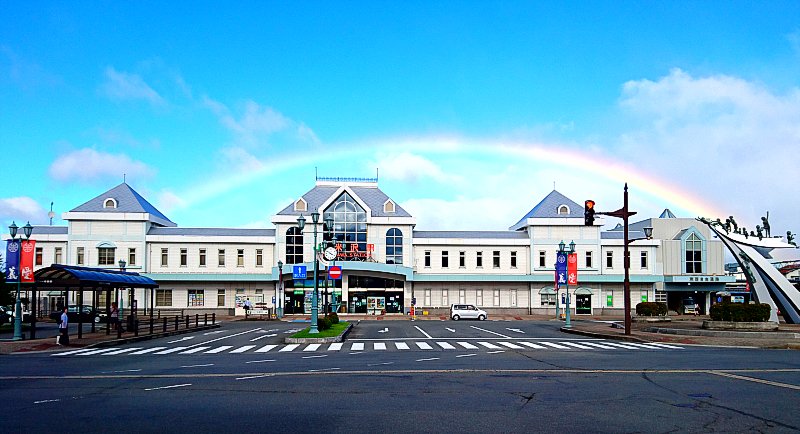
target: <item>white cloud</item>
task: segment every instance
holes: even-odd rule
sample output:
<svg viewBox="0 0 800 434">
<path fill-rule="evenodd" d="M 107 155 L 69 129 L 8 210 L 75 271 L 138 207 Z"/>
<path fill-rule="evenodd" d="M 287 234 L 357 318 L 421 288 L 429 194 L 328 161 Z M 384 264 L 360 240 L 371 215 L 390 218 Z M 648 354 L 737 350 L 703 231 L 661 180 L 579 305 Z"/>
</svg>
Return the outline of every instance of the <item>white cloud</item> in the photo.
<svg viewBox="0 0 800 434">
<path fill-rule="evenodd" d="M 65 153 L 57 157 L 55 161 L 50 165 L 48 172 L 51 179 L 61 182 L 90 182 L 107 179 L 117 179 L 121 182 L 124 174 L 131 179 L 149 178 L 155 175 L 155 169 L 140 161 L 134 160 L 125 154 L 113 154 L 102 152 L 89 148 L 85 148 Z"/>
<path fill-rule="evenodd" d="M 522 215 L 518 215 L 513 199 L 487 197 L 474 199 L 460 197 L 453 201 L 448 201 L 440 199 L 411 199 L 400 203 L 400 206 L 417 219 L 417 230 L 504 230 L 516 222 Z"/>
<path fill-rule="evenodd" d="M 105 81 L 100 85 L 100 89 L 103 94 L 109 98 L 116 101 L 134 99 L 145 99 L 156 105 L 161 105 L 165 104 L 165 100 L 144 81 L 140 75 L 123 72 L 117 72 L 113 67 L 107 66 L 105 73 Z"/>
<path fill-rule="evenodd" d="M 158 209 L 164 213 L 168 213 L 178 208 L 186 206 L 188 202 L 171 191 L 169 190 L 162 190 L 157 196 Z"/>
<path fill-rule="evenodd" d="M 15 221 L 17 226 L 21 227 L 29 221 L 33 224 L 43 224 L 50 221 L 47 215 L 47 210 L 34 200 L 25 196 L 6 198 L 0 199 L 0 221 Z"/>
<path fill-rule="evenodd" d="M 381 179 L 409 182 L 417 182 L 426 177 L 437 181 L 441 183 L 450 183 L 463 182 L 463 177 L 459 175 L 447 174 L 442 171 L 440 166 L 435 164 L 425 157 L 407 152 L 394 152 L 386 153 L 380 152 L 375 155 L 375 160 L 368 163 L 373 167 L 377 166 L 379 169 L 379 175 Z"/>
<path fill-rule="evenodd" d="M 220 150 L 221 158 L 221 162 L 226 168 L 235 172 L 247 172 L 259 170 L 264 168 L 264 164 L 257 158 L 249 153 L 244 148 L 234 146 L 232 147 L 227 147 Z"/>
</svg>

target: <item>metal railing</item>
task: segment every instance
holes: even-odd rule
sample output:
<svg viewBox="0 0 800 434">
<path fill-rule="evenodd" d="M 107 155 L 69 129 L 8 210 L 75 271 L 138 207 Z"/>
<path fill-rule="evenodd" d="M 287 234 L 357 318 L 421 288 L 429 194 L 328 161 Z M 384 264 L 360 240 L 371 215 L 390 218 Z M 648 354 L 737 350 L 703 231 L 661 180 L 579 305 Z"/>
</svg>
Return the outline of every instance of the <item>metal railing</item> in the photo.
<svg viewBox="0 0 800 434">
<path fill-rule="evenodd" d="M 118 323 L 116 332 L 118 338 L 122 338 L 123 333 L 133 333 L 134 336 L 139 336 L 140 333 L 147 334 L 165 333 L 169 331 L 175 331 L 182 329 L 198 328 L 202 326 L 212 325 L 216 323 L 216 313 L 206 313 L 202 314 L 196 313 L 196 314 L 155 317 L 142 317 L 132 318 L 130 315 L 124 323 Z"/>
</svg>

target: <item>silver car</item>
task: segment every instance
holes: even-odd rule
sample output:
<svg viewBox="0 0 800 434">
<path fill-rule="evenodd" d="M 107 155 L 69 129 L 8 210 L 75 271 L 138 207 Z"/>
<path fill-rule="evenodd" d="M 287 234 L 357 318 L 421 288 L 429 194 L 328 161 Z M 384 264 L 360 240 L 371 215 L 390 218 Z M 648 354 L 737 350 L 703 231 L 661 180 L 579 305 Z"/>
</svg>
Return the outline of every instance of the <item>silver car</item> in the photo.
<svg viewBox="0 0 800 434">
<path fill-rule="evenodd" d="M 485 320 L 488 316 L 484 310 L 477 308 L 473 305 L 457 304 L 452 304 L 450 310 L 450 319 L 457 321 L 461 319 L 477 319 L 481 321 Z"/>
</svg>

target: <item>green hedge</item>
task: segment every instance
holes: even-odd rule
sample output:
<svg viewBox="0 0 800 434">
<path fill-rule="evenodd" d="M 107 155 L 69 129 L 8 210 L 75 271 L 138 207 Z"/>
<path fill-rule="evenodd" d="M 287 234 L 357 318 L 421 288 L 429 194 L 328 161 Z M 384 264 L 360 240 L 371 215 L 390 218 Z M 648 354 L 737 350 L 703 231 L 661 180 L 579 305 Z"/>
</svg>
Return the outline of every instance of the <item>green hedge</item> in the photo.
<svg viewBox="0 0 800 434">
<path fill-rule="evenodd" d="M 640 316 L 660 316 L 667 315 L 668 311 L 666 303 L 660 302 L 643 302 L 636 305 L 636 314 Z"/>
<path fill-rule="evenodd" d="M 322 318 L 318 318 L 318 322 L 317 324 L 318 330 L 322 331 L 331 328 L 332 323 L 330 319 L 326 317 Z"/>
<path fill-rule="evenodd" d="M 710 314 L 711 320 L 718 321 L 753 322 L 765 322 L 769 319 L 772 307 L 768 304 L 718 303 L 710 307 Z"/>
<path fill-rule="evenodd" d="M 326 318 L 330 319 L 332 325 L 338 324 L 339 323 L 339 319 L 338 315 L 334 312 L 332 312 L 328 314 L 327 313 Z"/>
</svg>

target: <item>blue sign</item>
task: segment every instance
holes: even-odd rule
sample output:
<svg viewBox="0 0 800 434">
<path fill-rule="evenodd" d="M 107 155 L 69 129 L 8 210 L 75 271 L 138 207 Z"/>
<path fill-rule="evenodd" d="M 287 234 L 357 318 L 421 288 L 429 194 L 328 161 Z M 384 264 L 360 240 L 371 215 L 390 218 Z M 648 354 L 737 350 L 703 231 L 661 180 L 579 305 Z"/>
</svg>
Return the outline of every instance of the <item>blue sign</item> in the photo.
<svg viewBox="0 0 800 434">
<path fill-rule="evenodd" d="M 567 285 L 567 255 L 563 253 L 558 253 L 557 258 L 556 268 L 557 278 L 557 282 L 559 287 L 562 285 Z"/>
<path fill-rule="evenodd" d="M 294 266 L 293 267 L 293 279 L 306 279 L 306 271 L 307 267 L 303 265 L 296 265 Z"/>
</svg>

